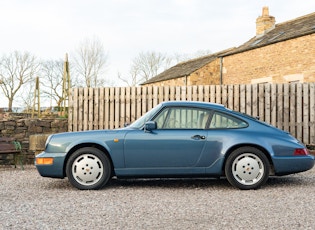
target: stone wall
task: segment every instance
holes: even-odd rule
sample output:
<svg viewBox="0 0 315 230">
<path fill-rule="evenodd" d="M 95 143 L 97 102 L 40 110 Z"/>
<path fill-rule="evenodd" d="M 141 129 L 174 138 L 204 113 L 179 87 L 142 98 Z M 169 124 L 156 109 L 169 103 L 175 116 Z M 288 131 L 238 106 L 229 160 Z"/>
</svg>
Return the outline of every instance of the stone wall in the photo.
<svg viewBox="0 0 315 230">
<path fill-rule="evenodd" d="M 40 134 L 50 134 L 55 133 L 64 132 L 68 131 L 68 119 L 50 118 L 45 118 L 41 119 L 35 118 L 26 118 L 23 116 L 14 116 L 14 114 L 1 114 L 0 119 L 0 137 L 10 137 L 14 138 L 22 144 L 23 154 L 20 156 L 24 164 L 33 164 L 34 160 L 34 150 L 30 150 L 30 136 Z M 14 163 L 14 158 L 13 154 L 0 154 L 0 165 L 6 165 Z"/>
<path fill-rule="evenodd" d="M 263 83 L 277 83 L 300 82 L 315 82 L 315 61 L 314 57 L 315 49 L 314 43 L 315 39 L 315 34 L 309 35 L 277 43 L 271 45 L 229 56 L 224 57 L 223 84 L 240 84 Z"/>
</svg>

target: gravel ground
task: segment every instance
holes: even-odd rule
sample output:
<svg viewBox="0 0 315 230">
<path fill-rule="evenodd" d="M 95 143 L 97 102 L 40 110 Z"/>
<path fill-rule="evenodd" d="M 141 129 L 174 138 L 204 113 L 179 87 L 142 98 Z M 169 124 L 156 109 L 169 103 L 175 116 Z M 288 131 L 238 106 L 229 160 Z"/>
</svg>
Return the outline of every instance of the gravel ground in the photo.
<svg viewBox="0 0 315 230">
<path fill-rule="evenodd" d="M 8 168 L 0 168 L 0 229 L 290 229 L 315 229 L 315 168 L 307 172 L 283 177 L 269 179 L 266 185 L 259 190 L 243 191 L 232 188 L 225 179 L 202 179 L 192 180 L 188 179 L 150 180 L 113 180 L 108 187 L 97 191 L 81 191 L 71 187 L 67 179 L 53 179 L 40 177 L 34 166 L 27 166 L 25 170 Z"/>
</svg>

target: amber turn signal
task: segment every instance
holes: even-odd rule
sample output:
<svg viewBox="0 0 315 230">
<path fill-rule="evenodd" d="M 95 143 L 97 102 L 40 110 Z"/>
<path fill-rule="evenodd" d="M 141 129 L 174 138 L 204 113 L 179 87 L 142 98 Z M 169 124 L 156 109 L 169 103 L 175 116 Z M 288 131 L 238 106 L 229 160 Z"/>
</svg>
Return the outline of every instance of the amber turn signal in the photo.
<svg viewBox="0 0 315 230">
<path fill-rule="evenodd" d="M 36 158 L 36 164 L 39 165 L 52 165 L 53 163 L 53 158 Z"/>
</svg>

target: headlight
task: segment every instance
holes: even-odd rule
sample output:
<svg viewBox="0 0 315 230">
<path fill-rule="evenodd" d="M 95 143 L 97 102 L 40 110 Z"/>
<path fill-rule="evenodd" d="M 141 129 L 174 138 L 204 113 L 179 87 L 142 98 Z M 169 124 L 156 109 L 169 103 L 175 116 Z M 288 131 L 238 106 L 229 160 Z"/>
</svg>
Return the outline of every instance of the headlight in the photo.
<svg viewBox="0 0 315 230">
<path fill-rule="evenodd" d="M 47 146 L 51 139 L 53 135 L 52 135 L 48 136 L 48 137 L 45 143 L 45 151 L 47 147 Z"/>
</svg>

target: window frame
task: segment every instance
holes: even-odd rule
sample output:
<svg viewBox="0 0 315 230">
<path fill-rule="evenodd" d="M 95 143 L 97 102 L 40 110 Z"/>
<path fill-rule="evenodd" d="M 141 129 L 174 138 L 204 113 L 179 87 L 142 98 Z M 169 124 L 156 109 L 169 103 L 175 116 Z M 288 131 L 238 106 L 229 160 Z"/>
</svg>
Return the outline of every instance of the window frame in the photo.
<svg viewBox="0 0 315 230">
<path fill-rule="evenodd" d="M 168 110 L 162 126 L 164 127 L 165 123 L 168 122 L 169 117 L 171 116 L 171 112 L 175 109 L 182 109 L 199 111 L 203 111 L 206 113 L 208 113 L 208 117 L 203 128 L 187 128 L 189 127 L 183 128 L 159 128 L 157 124 L 157 129 L 160 130 L 208 130 L 209 124 L 210 119 L 212 115 L 212 109 L 206 108 L 195 107 L 179 105 L 180 106 L 170 106 L 162 108 L 151 120 L 157 123 L 156 118 L 162 113 L 166 110 Z"/>
<path fill-rule="evenodd" d="M 239 118 L 240 117 L 235 116 L 232 114 L 221 111 L 216 110 L 212 110 L 212 112 L 209 117 L 208 119 L 207 128 L 209 130 L 216 130 L 221 129 L 219 130 L 226 129 L 240 129 L 247 128 L 249 126 L 248 122 L 243 119 Z M 213 118 L 215 114 L 222 114 L 228 116 L 226 117 L 230 117 L 236 120 L 238 120 L 245 123 L 246 125 L 242 127 L 230 127 L 232 128 L 225 127 L 211 128 L 210 126 Z"/>
</svg>

